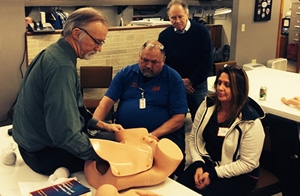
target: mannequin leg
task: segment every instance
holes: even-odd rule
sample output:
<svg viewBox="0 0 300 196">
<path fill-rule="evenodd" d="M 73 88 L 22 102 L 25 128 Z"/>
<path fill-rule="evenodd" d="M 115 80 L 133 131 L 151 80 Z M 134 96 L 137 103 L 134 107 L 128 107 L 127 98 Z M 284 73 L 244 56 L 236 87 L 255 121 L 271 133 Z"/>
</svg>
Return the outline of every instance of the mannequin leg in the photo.
<svg viewBox="0 0 300 196">
<path fill-rule="evenodd" d="M 282 99 L 281 97 L 281 101 L 285 104 L 288 105 L 293 105 L 297 108 L 300 109 L 300 98 L 299 97 L 295 97 L 291 99 L 287 99 L 283 97 Z"/>
<path fill-rule="evenodd" d="M 154 193 L 155 192 L 141 190 L 135 189 L 130 190 L 120 193 L 118 191 L 113 185 L 109 184 L 105 184 L 101 186 L 100 186 L 97 191 L 95 196 L 146 196 L 144 195 L 151 196 L 159 196 L 158 194 Z"/>
</svg>

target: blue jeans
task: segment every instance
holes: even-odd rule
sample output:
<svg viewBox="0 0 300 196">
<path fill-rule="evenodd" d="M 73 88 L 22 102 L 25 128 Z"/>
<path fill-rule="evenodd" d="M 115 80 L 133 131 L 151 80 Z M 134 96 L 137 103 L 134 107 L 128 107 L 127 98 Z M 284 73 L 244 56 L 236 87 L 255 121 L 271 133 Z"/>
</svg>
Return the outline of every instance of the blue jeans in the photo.
<svg viewBox="0 0 300 196">
<path fill-rule="evenodd" d="M 205 79 L 205 81 L 201 83 L 194 87 L 195 92 L 192 94 L 187 94 L 187 98 L 188 108 L 189 108 L 192 120 L 193 121 L 197 110 L 200 105 L 203 101 L 205 97 L 207 94 L 208 90 L 207 86 L 207 82 Z"/>
</svg>

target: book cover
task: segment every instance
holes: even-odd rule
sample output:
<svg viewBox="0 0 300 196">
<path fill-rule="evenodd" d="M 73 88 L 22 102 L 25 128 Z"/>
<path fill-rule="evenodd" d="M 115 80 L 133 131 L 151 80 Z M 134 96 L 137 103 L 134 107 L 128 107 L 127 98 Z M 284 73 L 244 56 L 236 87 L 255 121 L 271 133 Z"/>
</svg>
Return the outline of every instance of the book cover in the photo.
<svg viewBox="0 0 300 196">
<path fill-rule="evenodd" d="M 73 196 L 84 195 L 89 196 L 87 195 L 92 195 L 90 189 L 87 187 L 78 182 L 77 180 L 73 179 L 62 183 L 61 183 L 47 187 L 34 191 L 30 192 L 29 196 Z"/>
</svg>

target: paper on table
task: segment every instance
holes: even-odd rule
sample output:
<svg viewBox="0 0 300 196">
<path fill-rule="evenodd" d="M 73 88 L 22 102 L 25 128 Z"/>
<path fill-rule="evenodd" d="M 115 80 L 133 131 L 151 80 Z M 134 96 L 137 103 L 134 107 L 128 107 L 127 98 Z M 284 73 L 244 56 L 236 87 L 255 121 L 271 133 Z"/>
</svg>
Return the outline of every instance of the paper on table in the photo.
<svg viewBox="0 0 300 196">
<path fill-rule="evenodd" d="M 51 186 L 57 184 L 73 179 L 77 180 L 76 176 L 71 178 L 63 178 L 59 179 L 53 183 L 53 182 L 48 181 L 40 182 L 18 182 L 19 188 L 22 195 L 23 196 L 28 196 L 29 193 L 36 190 Z"/>
</svg>

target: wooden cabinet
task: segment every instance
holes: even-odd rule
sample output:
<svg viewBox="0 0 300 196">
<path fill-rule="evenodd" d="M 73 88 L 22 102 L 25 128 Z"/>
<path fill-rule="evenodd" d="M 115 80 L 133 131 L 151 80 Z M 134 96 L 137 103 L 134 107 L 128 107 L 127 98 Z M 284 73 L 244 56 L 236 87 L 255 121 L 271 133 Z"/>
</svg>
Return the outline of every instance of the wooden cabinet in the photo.
<svg viewBox="0 0 300 196">
<path fill-rule="evenodd" d="M 209 29 L 212 42 L 213 47 L 217 47 L 217 48 L 221 47 L 222 30 L 222 25 L 218 25 L 208 24 L 205 26 Z"/>
<path fill-rule="evenodd" d="M 279 46 L 280 44 L 279 53 L 279 57 L 284 58 L 286 58 L 287 47 L 288 41 L 288 36 L 282 35 L 280 37 L 280 42 Z"/>
</svg>

